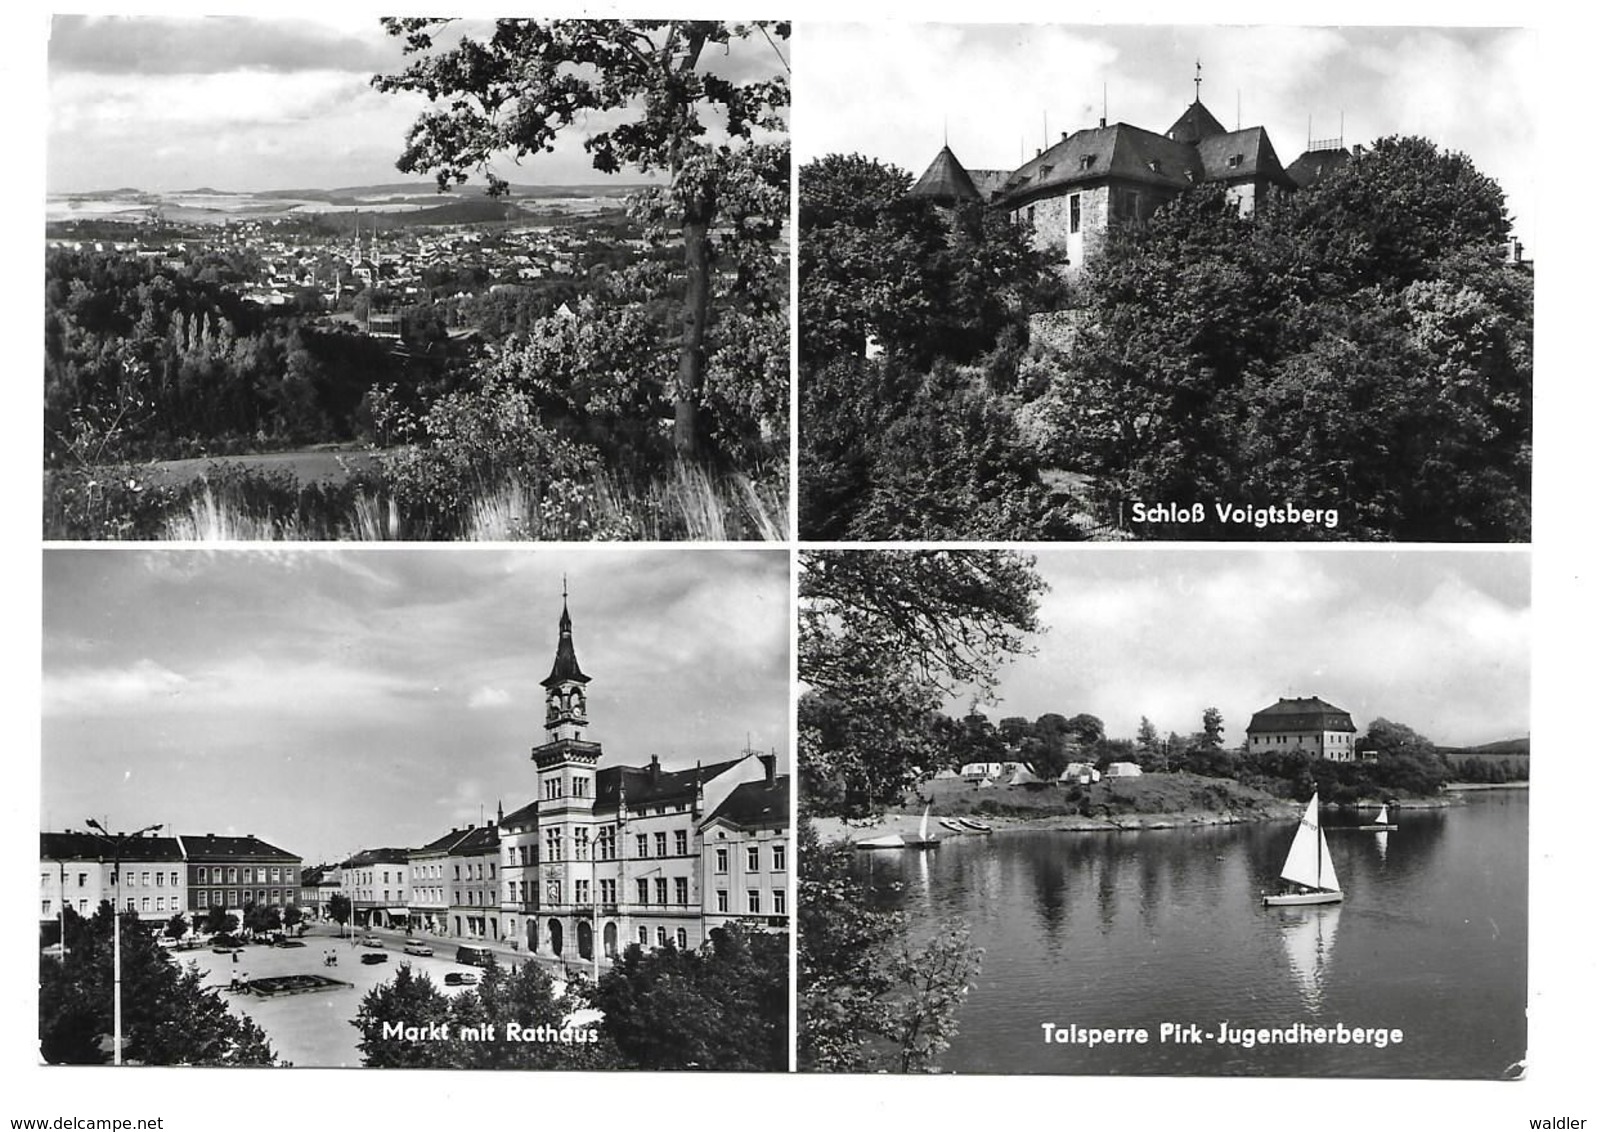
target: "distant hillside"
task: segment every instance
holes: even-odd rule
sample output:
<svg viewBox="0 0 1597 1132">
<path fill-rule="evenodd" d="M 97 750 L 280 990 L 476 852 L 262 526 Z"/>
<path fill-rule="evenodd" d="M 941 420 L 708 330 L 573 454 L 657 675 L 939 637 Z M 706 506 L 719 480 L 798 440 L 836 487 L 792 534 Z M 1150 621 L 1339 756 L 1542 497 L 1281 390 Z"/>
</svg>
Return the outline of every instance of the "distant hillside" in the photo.
<svg viewBox="0 0 1597 1132">
<path fill-rule="evenodd" d="M 1478 754 L 1530 756 L 1530 736 L 1520 738 L 1503 740 L 1466 747 L 1437 747 L 1438 752 L 1449 756 Z"/>
</svg>

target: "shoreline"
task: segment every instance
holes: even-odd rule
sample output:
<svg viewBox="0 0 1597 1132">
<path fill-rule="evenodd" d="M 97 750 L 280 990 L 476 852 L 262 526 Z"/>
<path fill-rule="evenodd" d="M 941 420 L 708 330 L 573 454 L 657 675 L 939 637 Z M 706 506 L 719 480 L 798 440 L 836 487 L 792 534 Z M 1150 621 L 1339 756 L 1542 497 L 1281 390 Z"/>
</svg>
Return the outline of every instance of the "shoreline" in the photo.
<svg viewBox="0 0 1597 1132">
<path fill-rule="evenodd" d="M 1281 800 L 1245 810 L 1186 810 L 1091 817 L 1073 813 L 1043 814 L 1027 817 L 981 813 L 957 815 L 974 817 L 992 827 L 992 834 L 1011 831 L 1039 831 L 1073 833 L 1131 832 L 1213 827 L 1297 820 L 1302 816 L 1303 803 Z M 891 811 L 872 819 L 851 820 L 833 816 L 810 818 L 818 836 L 824 844 L 896 834 L 919 834 L 921 819 L 919 812 Z M 1528 790 L 1528 782 L 1496 784 L 1461 783 L 1444 786 L 1439 796 L 1397 800 L 1393 805 L 1397 811 L 1446 809 L 1465 803 L 1449 794 L 1506 789 Z M 939 815 L 932 813 L 926 833 L 940 840 L 990 836 L 979 831 L 950 829 L 940 824 Z M 1362 800 L 1351 804 L 1324 808 L 1340 812 L 1375 812 L 1383 802 Z"/>
<path fill-rule="evenodd" d="M 992 827 L 992 834 L 1021 830 L 1033 830 L 1074 833 L 1130 832 L 1226 826 L 1298 819 L 1302 806 L 1284 802 L 1279 808 L 1273 807 L 1255 811 L 1185 811 L 1165 813 L 1136 813 L 1115 817 L 1090 817 L 1078 814 L 1058 814 L 1021 817 L 983 814 L 971 815 Z M 917 813 L 886 813 L 876 820 L 852 821 L 836 817 L 819 817 L 810 819 L 822 842 L 835 842 L 894 834 L 918 834 L 921 820 Z M 934 814 L 926 832 L 942 840 L 990 836 L 974 830 L 952 830 L 942 826 Z"/>
</svg>

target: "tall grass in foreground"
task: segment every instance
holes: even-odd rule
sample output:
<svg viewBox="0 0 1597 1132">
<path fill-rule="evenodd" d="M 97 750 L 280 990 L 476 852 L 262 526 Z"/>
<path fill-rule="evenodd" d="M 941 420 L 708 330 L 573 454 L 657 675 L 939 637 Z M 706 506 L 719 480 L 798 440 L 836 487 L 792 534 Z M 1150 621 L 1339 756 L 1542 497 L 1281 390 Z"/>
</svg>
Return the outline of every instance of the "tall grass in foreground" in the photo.
<svg viewBox="0 0 1597 1132">
<path fill-rule="evenodd" d="M 788 506 L 783 485 L 758 485 L 742 472 L 718 477 L 699 468 L 678 463 L 668 477 L 635 489 L 603 471 L 583 485 L 558 480 L 539 494 L 515 479 L 476 496 L 462 538 L 473 541 L 689 540 L 694 541 L 756 540 L 779 541 L 788 537 Z"/>
<path fill-rule="evenodd" d="M 584 481 L 558 479 L 534 488 L 516 480 L 478 490 L 455 520 L 456 530 L 440 533 L 438 518 L 407 517 L 403 504 L 392 494 L 371 486 L 309 508 L 263 499 L 232 484 L 200 484 L 167 511 L 154 538 L 187 542 L 295 540 L 393 541 L 452 537 L 475 541 L 693 540 L 698 541 L 784 540 L 790 528 L 785 482 L 760 483 L 741 473 L 718 475 L 680 463 L 666 477 L 638 487 L 602 471 Z"/>
</svg>

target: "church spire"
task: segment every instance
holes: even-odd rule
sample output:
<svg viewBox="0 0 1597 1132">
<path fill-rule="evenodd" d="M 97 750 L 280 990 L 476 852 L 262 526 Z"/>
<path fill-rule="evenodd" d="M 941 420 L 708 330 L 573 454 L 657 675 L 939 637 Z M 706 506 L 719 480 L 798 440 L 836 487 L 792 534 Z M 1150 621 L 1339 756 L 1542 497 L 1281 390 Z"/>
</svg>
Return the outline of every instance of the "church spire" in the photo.
<svg viewBox="0 0 1597 1132">
<path fill-rule="evenodd" d="M 580 738 L 581 729 L 587 726 L 585 695 L 585 685 L 591 680 L 581 669 L 576 656 L 566 587 L 563 580 L 562 611 L 559 623 L 559 636 L 553 665 L 548 676 L 541 682 L 546 691 L 546 728 L 554 739 Z"/>
</svg>

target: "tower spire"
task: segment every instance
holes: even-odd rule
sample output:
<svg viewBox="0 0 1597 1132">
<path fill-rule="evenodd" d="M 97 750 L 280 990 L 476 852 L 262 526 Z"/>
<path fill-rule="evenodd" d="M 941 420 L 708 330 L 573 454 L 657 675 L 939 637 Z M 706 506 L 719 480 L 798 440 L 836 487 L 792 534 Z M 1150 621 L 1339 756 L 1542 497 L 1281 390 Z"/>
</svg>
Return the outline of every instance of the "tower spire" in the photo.
<svg viewBox="0 0 1597 1132">
<path fill-rule="evenodd" d="M 571 738 L 580 736 L 580 728 L 586 726 L 585 686 L 591 679 L 581 670 L 575 652 L 566 581 L 562 579 L 562 610 L 559 622 L 559 633 L 555 657 L 550 673 L 541 683 L 546 691 L 546 728 L 557 738 Z"/>
<path fill-rule="evenodd" d="M 1195 60 L 1195 76 L 1194 80 L 1195 86 L 1195 102 L 1201 101 L 1201 72 L 1202 68 L 1201 64 L 1201 60 Z"/>
</svg>

